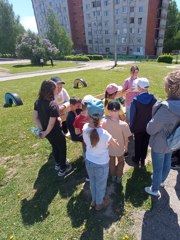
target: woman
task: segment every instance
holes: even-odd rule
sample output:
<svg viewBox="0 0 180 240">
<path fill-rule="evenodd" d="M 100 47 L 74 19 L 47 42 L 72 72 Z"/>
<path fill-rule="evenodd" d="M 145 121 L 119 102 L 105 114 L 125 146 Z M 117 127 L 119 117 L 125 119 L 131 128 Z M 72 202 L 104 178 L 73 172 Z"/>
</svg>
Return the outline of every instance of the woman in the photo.
<svg viewBox="0 0 180 240">
<path fill-rule="evenodd" d="M 157 102 L 154 106 L 152 112 L 152 118 L 147 126 L 147 132 L 150 136 L 150 140 L 149 144 L 151 148 L 152 161 L 153 169 L 152 182 L 152 186 L 146 187 L 145 190 L 147 193 L 160 198 L 160 194 L 159 190 L 160 186 L 164 186 L 164 182 L 168 176 L 171 166 L 171 159 L 172 153 L 167 144 L 167 135 L 164 129 L 167 129 L 170 134 L 180 121 L 180 71 L 178 70 L 167 75 L 165 79 L 165 90 L 167 94 L 167 100 L 162 102 Z"/>
<path fill-rule="evenodd" d="M 40 137 L 43 138 L 47 138 L 50 143 L 52 146 L 52 150 L 55 161 L 56 161 L 55 170 L 58 170 L 58 176 L 64 176 L 67 172 L 71 170 L 71 165 L 66 163 L 66 140 L 61 128 L 60 123 L 59 110 L 58 105 L 54 102 L 54 97 L 57 93 L 57 88 L 55 83 L 51 80 L 45 80 L 42 84 L 39 92 L 39 96 L 34 105 L 34 109 L 33 118 L 36 124 L 41 131 L 41 133 Z"/>
</svg>

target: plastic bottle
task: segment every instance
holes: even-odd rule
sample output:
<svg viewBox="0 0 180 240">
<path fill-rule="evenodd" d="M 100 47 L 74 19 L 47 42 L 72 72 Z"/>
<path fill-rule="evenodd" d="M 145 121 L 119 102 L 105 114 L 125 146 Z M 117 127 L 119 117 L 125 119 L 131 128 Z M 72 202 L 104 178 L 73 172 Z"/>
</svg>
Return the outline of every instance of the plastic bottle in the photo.
<svg viewBox="0 0 180 240">
<path fill-rule="evenodd" d="M 41 134 L 41 132 L 38 128 L 32 127 L 31 127 L 31 132 L 38 136 L 42 135 Z"/>
</svg>

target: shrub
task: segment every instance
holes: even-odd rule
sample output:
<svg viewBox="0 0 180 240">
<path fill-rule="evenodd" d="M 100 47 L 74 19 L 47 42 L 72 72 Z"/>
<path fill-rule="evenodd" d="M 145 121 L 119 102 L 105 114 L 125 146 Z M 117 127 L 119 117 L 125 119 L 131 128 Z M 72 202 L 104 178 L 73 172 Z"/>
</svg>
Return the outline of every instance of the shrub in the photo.
<svg viewBox="0 0 180 240">
<path fill-rule="evenodd" d="M 168 54 L 164 55 L 160 55 L 157 60 L 157 62 L 171 63 L 172 63 L 173 59 L 174 58 L 170 55 L 166 55 Z"/>
<path fill-rule="evenodd" d="M 68 61 L 90 61 L 89 57 L 85 56 L 77 55 L 72 55 L 68 56 L 65 56 L 64 59 Z"/>
<path fill-rule="evenodd" d="M 89 57 L 90 60 L 103 60 L 103 56 L 101 55 L 87 55 L 85 56 Z"/>
</svg>

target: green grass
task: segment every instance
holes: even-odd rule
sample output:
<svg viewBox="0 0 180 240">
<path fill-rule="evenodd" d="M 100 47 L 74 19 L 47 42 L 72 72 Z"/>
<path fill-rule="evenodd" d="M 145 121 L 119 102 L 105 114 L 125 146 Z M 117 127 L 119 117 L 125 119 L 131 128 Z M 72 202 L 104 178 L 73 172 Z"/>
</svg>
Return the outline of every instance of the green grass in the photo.
<svg viewBox="0 0 180 240">
<path fill-rule="evenodd" d="M 33 103 L 36 100 L 41 81 L 50 77 L 39 77 L 0 82 L 0 149 L 0 195 L 1 199 L 0 212 L 0 239 L 31 240 L 65 240 L 76 239 L 89 240 L 116 239 L 120 240 L 125 239 L 134 240 L 135 238 L 131 231 L 131 226 L 133 226 L 133 218 L 132 213 L 142 209 L 150 209 L 150 199 L 144 192 L 144 186 L 149 185 L 151 168 L 149 166 L 146 172 L 132 169 L 125 175 L 123 182 L 123 187 L 117 187 L 112 195 L 113 203 L 112 217 L 89 210 L 90 200 L 89 187 L 83 182 L 84 172 L 84 164 L 82 160 L 81 149 L 81 144 L 72 142 L 67 139 L 67 156 L 73 165 L 74 169 L 73 173 L 64 179 L 57 177 L 54 170 L 54 160 L 52 159 L 50 146 L 46 140 L 38 140 L 30 131 L 30 127 L 34 125 L 32 121 Z M 117 68 L 114 70 L 92 70 L 61 74 L 62 79 L 66 82 L 65 86 L 71 96 L 78 96 L 82 97 L 87 94 L 91 94 L 95 95 L 103 92 L 107 84 L 114 82 L 118 84 L 122 84 L 124 80 L 129 74 L 130 64 L 121 68 Z M 170 69 L 165 68 L 166 64 L 148 63 L 139 63 L 140 75 L 149 78 L 151 86 L 150 90 L 159 98 L 165 98 L 163 79 Z M 19 94 L 24 104 L 18 107 L 3 108 L 4 100 L 4 94 L 7 92 L 15 92 Z M 73 84 L 74 78 L 84 78 L 87 82 L 88 88 L 73 89 Z"/>
<path fill-rule="evenodd" d="M 0 72 L 7 72 L 13 74 L 29 72 L 32 72 L 44 70 L 51 70 L 61 68 L 73 67 L 78 65 L 77 63 L 73 62 L 66 62 L 63 61 L 59 62 L 54 62 L 54 64 L 53 68 L 49 62 L 44 67 L 38 66 L 34 66 L 30 64 L 25 63 L 19 64 L 1 64 L 0 67 Z"/>
</svg>

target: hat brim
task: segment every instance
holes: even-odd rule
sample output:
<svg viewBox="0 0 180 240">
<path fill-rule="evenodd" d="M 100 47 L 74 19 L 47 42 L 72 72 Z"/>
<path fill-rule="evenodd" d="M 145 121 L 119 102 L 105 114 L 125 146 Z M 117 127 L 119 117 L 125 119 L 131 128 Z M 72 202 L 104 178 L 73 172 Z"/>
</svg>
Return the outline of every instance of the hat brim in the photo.
<svg viewBox="0 0 180 240">
<path fill-rule="evenodd" d="M 55 83 L 59 84 L 65 84 L 65 82 L 63 81 L 59 81 Z"/>
</svg>

